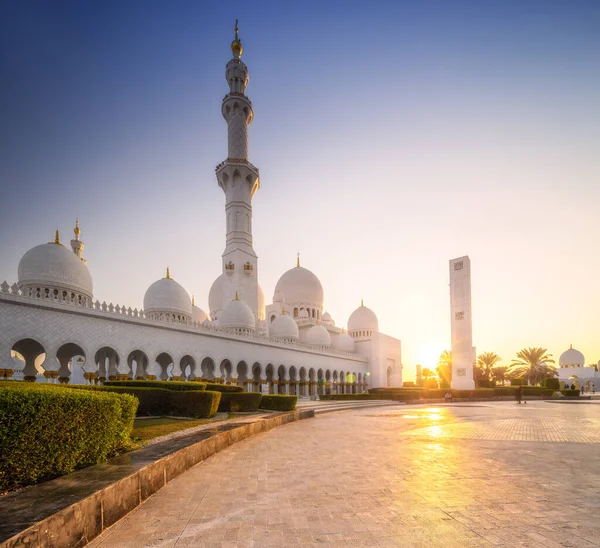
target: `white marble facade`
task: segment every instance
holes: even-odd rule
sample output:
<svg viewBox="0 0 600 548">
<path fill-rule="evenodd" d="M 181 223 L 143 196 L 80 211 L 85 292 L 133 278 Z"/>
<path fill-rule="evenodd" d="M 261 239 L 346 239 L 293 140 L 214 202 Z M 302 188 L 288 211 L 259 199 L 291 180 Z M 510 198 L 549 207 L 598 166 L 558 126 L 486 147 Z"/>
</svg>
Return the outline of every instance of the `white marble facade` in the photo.
<svg viewBox="0 0 600 548">
<path fill-rule="evenodd" d="M 402 386 L 401 341 L 379 332 L 376 314 L 362 304 L 348 319 L 348 332 L 337 325 L 324 307 L 324 291 L 318 277 L 299 264 L 282 275 L 274 291 L 273 302 L 265 307 L 265 298 L 258 281 L 258 258 L 253 248 L 252 223 L 252 199 L 260 187 L 259 170 L 248 161 L 248 127 L 255 114 L 245 93 L 249 77 L 248 69 L 241 59 L 242 48 L 237 31 L 231 47 L 233 56 L 225 70 L 230 92 L 223 98 L 222 113 L 228 125 L 228 158 L 216 167 L 217 182 L 225 193 L 226 245 L 222 258 L 222 273 L 210 287 L 208 313 L 197 307 L 185 289 L 167 273 L 146 290 L 143 310 L 94 301 L 91 271 L 83 256 L 84 245 L 77 222 L 70 250 L 61 244 L 58 230 L 53 241 L 36 247 L 24 254 L 19 267 L 17 284 L 2 283 L 0 291 L 0 376 L 64 382 L 94 382 L 109 378 L 203 379 L 238 384 L 249 390 L 259 390 L 261 384 L 268 384 L 271 392 L 300 394 L 361 392 L 369 387 Z"/>
</svg>

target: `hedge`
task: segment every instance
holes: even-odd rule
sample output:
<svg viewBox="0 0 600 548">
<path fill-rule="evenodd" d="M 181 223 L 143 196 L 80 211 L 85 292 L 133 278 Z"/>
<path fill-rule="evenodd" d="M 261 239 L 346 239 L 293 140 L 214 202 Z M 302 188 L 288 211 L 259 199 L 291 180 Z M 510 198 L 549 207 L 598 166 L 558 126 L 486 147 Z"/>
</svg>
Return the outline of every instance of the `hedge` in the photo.
<svg viewBox="0 0 600 548">
<path fill-rule="evenodd" d="M 110 456 L 127 445 L 132 428 L 138 400 L 130 396 L 107 393 L 96 393 L 73 390 L 54 385 L 38 385 L 15 383 L 0 383 L 0 439 L 2 446 L 0 454 L 0 490 L 10 489 L 42 481 L 71 472 L 79 468 L 105 461 Z"/>
<path fill-rule="evenodd" d="M 125 387 L 134 387 L 138 388 L 142 387 L 153 388 L 159 388 L 176 391 L 196 391 L 205 390 L 208 383 L 191 381 L 171 381 L 149 380 L 124 380 L 122 381 L 108 381 L 104 382 L 104 386 Z"/>
<path fill-rule="evenodd" d="M 235 385 L 230 385 L 214 383 L 203 383 L 206 384 L 206 390 L 221 392 L 223 393 L 228 392 L 232 393 L 237 392 L 242 392 L 244 391 L 243 387 Z"/>
<path fill-rule="evenodd" d="M 223 392 L 219 403 L 218 410 L 221 412 L 249 412 L 258 410 L 261 400 L 261 393 L 247 392 Z"/>
<path fill-rule="evenodd" d="M 564 396 L 569 397 L 579 397 L 580 395 L 580 390 L 576 389 L 565 389 L 561 391 Z"/>
<path fill-rule="evenodd" d="M 522 396 L 529 396 L 548 397 L 552 397 L 554 390 L 541 387 L 523 386 L 522 389 Z"/>
<path fill-rule="evenodd" d="M 517 388 L 517 386 L 497 386 L 494 388 L 494 392 L 495 396 L 500 397 L 508 397 L 506 396 L 514 397 L 515 395 L 515 391 Z"/>
<path fill-rule="evenodd" d="M 551 389 L 556 391 L 560 390 L 560 383 L 559 379 L 555 377 L 551 377 L 544 380 L 543 385 L 546 388 Z"/>
<path fill-rule="evenodd" d="M 330 401 L 331 400 L 343 401 L 352 400 L 358 401 L 363 400 L 388 400 L 392 398 L 379 394 L 359 393 L 361 394 L 325 394 L 319 396 L 320 400 Z"/>
<path fill-rule="evenodd" d="M 216 414 L 220 399 L 220 393 L 212 391 L 198 390 L 193 391 L 176 389 L 172 391 L 162 388 L 152 388 L 144 386 L 115 386 L 111 385 L 104 386 L 72 385 L 65 385 L 71 389 L 75 389 L 122 394 L 129 394 L 136 397 L 139 402 L 137 416 L 162 416 L 166 415 L 199 418 L 209 418 Z"/>
<path fill-rule="evenodd" d="M 510 382 L 511 386 L 523 386 L 527 384 L 527 380 L 523 378 L 514 378 L 516 379 L 511 379 Z"/>
<path fill-rule="evenodd" d="M 280 411 L 293 411 L 296 407 L 298 397 L 294 395 L 262 395 L 260 402 L 259 408 L 262 409 Z"/>
</svg>

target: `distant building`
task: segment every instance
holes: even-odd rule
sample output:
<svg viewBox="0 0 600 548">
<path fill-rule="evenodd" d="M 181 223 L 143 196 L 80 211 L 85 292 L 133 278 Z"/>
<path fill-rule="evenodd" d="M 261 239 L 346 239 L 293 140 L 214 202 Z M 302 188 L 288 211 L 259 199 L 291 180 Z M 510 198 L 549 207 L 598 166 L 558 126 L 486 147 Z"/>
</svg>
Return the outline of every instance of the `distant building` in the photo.
<svg viewBox="0 0 600 548">
<path fill-rule="evenodd" d="M 584 355 L 570 345 L 570 348 L 560 355 L 557 371 L 561 389 L 565 388 L 565 386 L 574 387 L 580 390 L 582 386 L 586 392 L 590 392 L 600 387 L 600 375 L 595 366 L 586 366 Z M 600 368 L 600 361 L 598 365 Z"/>
</svg>

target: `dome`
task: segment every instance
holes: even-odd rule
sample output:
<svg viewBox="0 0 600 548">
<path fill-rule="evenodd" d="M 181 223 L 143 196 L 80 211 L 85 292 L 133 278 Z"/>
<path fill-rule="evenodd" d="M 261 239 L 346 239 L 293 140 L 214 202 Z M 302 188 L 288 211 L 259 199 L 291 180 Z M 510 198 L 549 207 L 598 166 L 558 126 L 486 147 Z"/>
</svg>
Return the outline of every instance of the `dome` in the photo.
<svg viewBox="0 0 600 548">
<path fill-rule="evenodd" d="M 346 352 L 354 352 L 355 348 L 354 341 L 351 336 L 346 333 L 342 333 L 342 334 L 332 337 L 332 347 L 335 349 Z"/>
<path fill-rule="evenodd" d="M 285 296 L 286 303 L 293 306 L 305 304 L 312 305 L 319 308 L 323 307 L 324 295 L 323 288 L 320 281 L 312 272 L 302 267 L 298 266 L 289 270 L 283 274 L 277 283 L 275 290 L 275 295 L 278 291 Z"/>
<path fill-rule="evenodd" d="M 298 340 L 299 336 L 299 331 L 296 322 L 288 314 L 282 314 L 275 318 L 269 327 L 269 334 L 270 338 L 289 339 Z"/>
<path fill-rule="evenodd" d="M 273 299 L 273 303 L 278 303 L 285 302 L 285 296 L 280 291 L 276 290 Z"/>
<path fill-rule="evenodd" d="M 322 323 L 326 325 L 330 325 L 332 326 L 336 324 L 327 310 L 322 316 L 321 319 Z"/>
<path fill-rule="evenodd" d="M 78 292 L 92 298 L 93 294 L 93 287 L 91 275 L 86 265 L 73 252 L 57 242 L 38 245 L 25 253 L 18 266 L 18 282 L 20 287 L 39 285 L 64 289 Z"/>
<path fill-rule="evenodd" d="M 367 307 L 361 302 L 361 306 L 352 313 L 348 321 L 348 331 L 365 330 L 371 330 L 378 331 L 378 321 L 377 317 L 373 311 Z"/>
<path fill-rule="evenodd" d="M 197 306 L 193 305 L 192 306 L 192 320 L 196 322 L 201 324 L 208 319 L 208 314 L 203 310 Z"/>
<path fill-rule="evenodd" d="M 265 298 L 264 293 L 259 283 L 258 286 L 258 320 L 262 322 L 265 318 Z"/>
<path fill-rule="evenodd" d="M 158 280 L 151 285 L 147 290 L 144 297 L 144 308 L 146 313 L 158 313 L 181 314 L 190 317 L 192 316 L 192 307 L 189 295 L 185 289 L 177 282 L 170 277 L 167 268 L 167 277 Z"/>
<path fill-rule="evenodd" d="M 559 359 L 559 367 L 566 367 L 574 365 L 581 366 L 585 366 L 585 360 L 583 355 L 579 350 L 573 349 L 571 344 L 571 348 L 562 353 Z"/>
<path fill-rule="evenodd" d="M 299 311 L 299 318 L 309 318 L 309 315 L 307 310 L 303 309 Z"/>
<path fill-rule="evenodd" d="M 320 325 L 315 325 L 308 330 L 306 341 L 309 344 L 314 346 L 327 347 L 331 346 L 331 338 L 328 331 L 324 326 Z"/>
<path fill-rule="evenodd" d="M 251 309 L 246 303 L 236 298 L 226 304 L 220 316 L 218 324 L 219 328 L 240 329 L 255 331 L 255 319 Z"/>
</svg>

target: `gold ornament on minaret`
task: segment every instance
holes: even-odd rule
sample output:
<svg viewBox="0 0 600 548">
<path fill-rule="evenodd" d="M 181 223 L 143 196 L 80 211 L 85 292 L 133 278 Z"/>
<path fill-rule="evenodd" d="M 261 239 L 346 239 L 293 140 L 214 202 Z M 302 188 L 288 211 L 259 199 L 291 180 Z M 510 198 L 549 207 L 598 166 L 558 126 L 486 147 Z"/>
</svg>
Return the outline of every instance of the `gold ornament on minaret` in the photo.
<svg viewBox="0 0 600 548">
<path fill-rule="evenodd" d="M 235 34 L 235 37 L 231 44 L 232 53 L 234 57 L 239 59 L 242 55 L 243 50 L 241 42 L 239 39 L 238 30 L 238 20 L 236 19 L 234 30 Z"/>
</svg>

